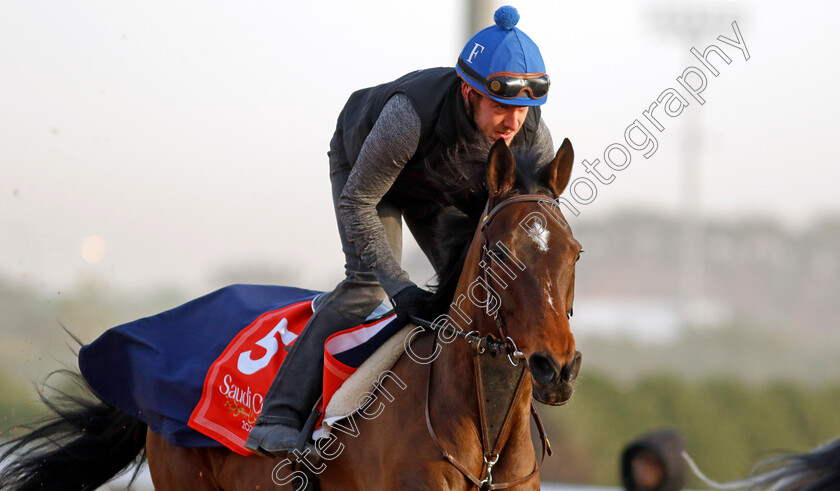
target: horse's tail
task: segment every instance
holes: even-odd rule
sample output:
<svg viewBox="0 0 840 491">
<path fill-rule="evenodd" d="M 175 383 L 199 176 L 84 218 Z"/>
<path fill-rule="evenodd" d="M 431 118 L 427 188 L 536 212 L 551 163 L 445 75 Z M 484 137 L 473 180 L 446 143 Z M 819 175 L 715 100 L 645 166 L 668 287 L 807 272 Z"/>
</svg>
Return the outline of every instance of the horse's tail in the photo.
<svg viewBox="0 0 840 491">
<path fill-rule="evenodd" d="M 145 458 L 146 425 L 113 406 L 95 398 L 75 396 L 63 391 L 56 390 L 57 396 L 49 398 L 42 393 L 38 395 L 54 415 L 26 427 L 29 431 L 22 436 L 3 444 L 6 449 L 0 458 L 0 489 L 25 490 L 96 489 L 116 475 L 135 467 L 134 478 L 139 471 Z M 94 395 L 79 373 L 63 370 L 59 370 L 88 394 Z"/>
<path fill-rule="evenodd" d="M 741 489 L 782 490 L 823 491 L 840 489 L 840 439 L 836 439 L 806 453 L 781 455 L 764 460 L 757 464 L 754 475 L 747 479 L 725 483 L 718 483 L 705 477 L 687 453 L 682 454 L 696 475 L 708 485 L 716 489 Z"/>
</svg>

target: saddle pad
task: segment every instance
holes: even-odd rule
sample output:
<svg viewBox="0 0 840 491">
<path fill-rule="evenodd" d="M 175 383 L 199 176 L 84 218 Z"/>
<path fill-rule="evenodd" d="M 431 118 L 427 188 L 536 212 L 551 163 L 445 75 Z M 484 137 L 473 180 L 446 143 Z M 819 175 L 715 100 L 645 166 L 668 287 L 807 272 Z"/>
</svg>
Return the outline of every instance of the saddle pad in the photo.
<svg viewBox="0 0 840 491">
<path fill-rule="evenodd" d="M 320 292 L 280 286 L 232 285 L 166 312 L 112 328 L 80 351 L 79 362 L 82 373 L 90 386 L 101 398 L 143 421 L 173 445 L 188 447 L 224 446 L 242 455 L 252 455 L 243 445 L 261 409 L 264 397 L 286 354 L 284 346 L 292 346 L 312 315 L 312 301 Z M 384 303 L 376 309 L 367 323 L 332 335 L 325 344 L 323 406 L 328 406 L 335 391 L 384 343 L 404 326 Z M 402 347 L 401 339 L 393 346 Z"/>
<path fill-rule="evenodd" d="M 218 446 L 218 442 L 186 426 L 191 414 L 201 398 L 205 377 L 212 363 L 220 356 L 239 333 L 262 316 L 289 307 L 296 307 L 310 313 L 309 303 L 321 292 L 282 286 L 245 285 L 230 285 L 168 311 L 121 325 L 108 330 L 93 342 L 82 347 L 79 353 L 79 367 L 87 383 L 100 398 L 142 421 L 172 444 L 187 447 Z"/>
<path fill-rule="evenodd" d="M 320 427 L 312 434 L 315 440 L 328 437 L 338 422 L 347 418 L 351 418 L 365 406 L 366 400 L 363 395 L 375 393 L 379 384 L 383 383 L 392 368 L 405 351 L 405 338 L 410 332 L 413 325 L 407 325 L 395 334 L 391 335 L 373 354 L 366 358 L 362 365 L 347 378 L 332 392 L 329 401 L 325 398 L 326 408 L 322 413 L 323 415 Z M 331 347 L 329 341 L 344 335 L 346 331 L 335 335 L 328 340 L 326 348 L 328 353 Z M 325 371 L 331 365 L 330 356 L 325 357 Z M 404 385 L 398 385 L 401 389 L 405 389 Z M 326 385 L 324 392 L 326 397 L 327 391 Z"/>
</svg>

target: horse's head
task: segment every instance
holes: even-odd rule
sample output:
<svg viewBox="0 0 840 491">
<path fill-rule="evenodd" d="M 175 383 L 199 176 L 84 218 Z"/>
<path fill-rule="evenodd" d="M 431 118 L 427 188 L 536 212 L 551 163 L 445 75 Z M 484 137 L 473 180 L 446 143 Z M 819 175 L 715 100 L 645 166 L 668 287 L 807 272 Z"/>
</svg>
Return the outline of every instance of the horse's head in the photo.
<svg viewBox="0 0 840 491">
<path fill-rule="evenodd" d="M 480 254 L 478 273 L 500 301 L 495 306 L 490 300 L 485 306 L 489 321 L 501 326 L 504 335 L 509 336 L 528 361 L 532 377 L 534 397 L 541 402 L 553 405 L 564 404 L 571 396 L 581 362 L 570 327 L 574 295 L 575 263 L 580 258 L 581 248 L 559 208 L 557 199 L 569 182 L 573 160 L 573 149 L 567 138 L 551 162 L 537 172 L 517 171 L 514 156 L 502 140 L 494 144 L 490 152 L 486 175 L 489 198 L 486 215 L 474 241 L 483 245 L 474 248 L 474 254 Z"/>
</svg>

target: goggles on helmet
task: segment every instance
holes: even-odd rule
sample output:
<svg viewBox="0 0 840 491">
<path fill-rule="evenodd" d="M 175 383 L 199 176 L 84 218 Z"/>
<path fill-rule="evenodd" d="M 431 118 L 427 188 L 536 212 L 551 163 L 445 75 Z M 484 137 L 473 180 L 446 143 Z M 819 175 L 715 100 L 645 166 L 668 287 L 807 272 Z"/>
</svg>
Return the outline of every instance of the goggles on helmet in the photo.
<svg viewBox="0 0 840 491">
<path fill-rule="evenodd" d="M 544 73 L 532 73 L 524 74 L 509 72 L 499 72 L 491 74 L 486 79 L 470 67 L 459 57 L 458 66 L 466 75 L 482 84 L 489 94 L 504 99 L 514 99 L 520 97 L 524 91 L 532 99 L 539 99 L 546 96 L 550 85 L 550 77 Z"/>
</svg>

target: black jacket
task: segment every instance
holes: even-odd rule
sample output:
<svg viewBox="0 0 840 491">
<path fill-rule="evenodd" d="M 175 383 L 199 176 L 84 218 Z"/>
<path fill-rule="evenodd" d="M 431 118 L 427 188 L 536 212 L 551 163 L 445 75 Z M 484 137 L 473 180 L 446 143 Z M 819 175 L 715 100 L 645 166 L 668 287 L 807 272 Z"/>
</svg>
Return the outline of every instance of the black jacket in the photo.
<svg viewBox="0 0 840 491">
<path fill-rule="evenodd" d="M 447 151 L 455 148 L 457 144 L 474 141 L 477 136 L 477 129 L 472 119 L 466 112 L 460 88 L 461 81 L 453 68 L 432 68 L 409 73 L 391 82 L 353 92 L 338 119 L 338 129 L 342 131 L 345 154 L 351 166 L 355 163 L 364 142 L 388 100 L 395 94 L 404 94 L 412 103 L 421 121 L 421 135 L 417 151 L 408 162 L 385 197 L 388 201 L 404 209 L 408 209 L 440 203 L 440 190 L 430 183 L 425 172 L 426 166 L 440 162 Z M 511 147 L 532 146 L 535 141 L 541 113 L 540 107 L 531 107 L 520 130 L 511 143 Z"/>
</svg>

